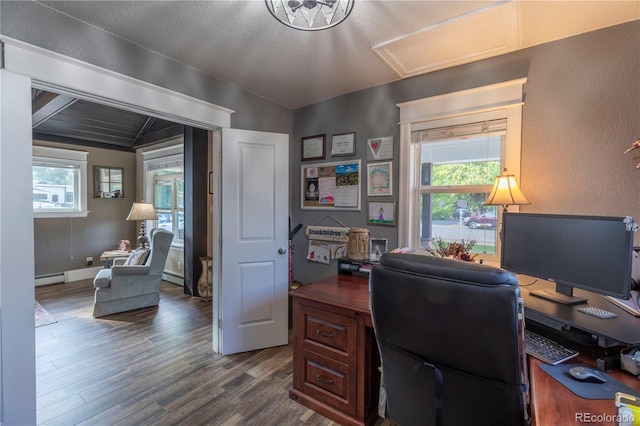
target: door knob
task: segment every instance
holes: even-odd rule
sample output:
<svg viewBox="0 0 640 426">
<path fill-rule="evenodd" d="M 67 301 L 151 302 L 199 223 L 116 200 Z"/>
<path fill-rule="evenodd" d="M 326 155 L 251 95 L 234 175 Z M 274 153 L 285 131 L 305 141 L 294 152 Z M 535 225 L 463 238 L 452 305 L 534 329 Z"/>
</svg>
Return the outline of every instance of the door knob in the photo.
<svg viewBox="0 0 640 426">
<path fill-rule="evenodd" d="M 282 255 L 287 253 L 287 249 L 285 247 L 281 247 L 278 249 L 278 253 Z"/>
</svg>

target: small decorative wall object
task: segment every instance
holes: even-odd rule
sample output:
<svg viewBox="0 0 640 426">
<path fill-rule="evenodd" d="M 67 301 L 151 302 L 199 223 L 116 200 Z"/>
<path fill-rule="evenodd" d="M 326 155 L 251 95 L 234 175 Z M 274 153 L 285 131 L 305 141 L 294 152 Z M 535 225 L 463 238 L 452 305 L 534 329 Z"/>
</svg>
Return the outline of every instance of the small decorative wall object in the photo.
<svg viewBox="0 0 640 426">
<path fill-rule="evenodd" d="M 121 167 L 94 166 L 94 198 L 124 198 L 124 169 Z"/>
<path fill-rule="evenodd" d="M 331 156 L 344 156 L 355 155 L 355 132 L 350 132 L 352 133 L 335 134 L 332 138 Z"/>
<path fill-rule="evenodd" d="M 308 249 L 307 260 L 308 260 L 325 264 L 329 264 L 332 256 L 331 251 L 331 245 L 324 241 L 310 240 Z"/>
<path fill-rule="evenodd" d="M 387 225 L 391 226 L 395 225 L 395 201 L 368 201 L 368 224 L 379 225 Z"/>
<path fill-rule="evenodd" d="M 371 163 L 367 165 L 368 173 L 368 196 L 388 196 L 392 195 L 392 162 L 383 162 L 379 163 Z"/>
<path fill-rule="evenodd" d="M 348 161 L 321 163 L 301 166 L 301 209 L 332 210 L 355 210 L 360 211 L 360 159 L 355 159 Z"/>
<path fill-rule="evenodd" d="M 367 144 L 367 160 L 369 161 L 388 160 L 393 159 L 393 139 L 392 135 L 387 137 L 383 137 L 368 139 Z"/>
<path fill-rule="evenodd" d="M 325 134 L 318 135 L 307 137 L 302 137 L 302 161 L 316 160 L 320 160 L 325 159 Z"/>
<path fill-rule="evenodd" d="M 349 228 L 332 216 L 328 215 L 311 225 L 307 226 L 305 233 L 309 241 L 307 260 L 328 264 L 332 260 L 336 260 L 346 256 Z M 341 225 L 340 227 L 332 226 L 316 225 L 326 219 L 330 219 Z"/>
</svg>

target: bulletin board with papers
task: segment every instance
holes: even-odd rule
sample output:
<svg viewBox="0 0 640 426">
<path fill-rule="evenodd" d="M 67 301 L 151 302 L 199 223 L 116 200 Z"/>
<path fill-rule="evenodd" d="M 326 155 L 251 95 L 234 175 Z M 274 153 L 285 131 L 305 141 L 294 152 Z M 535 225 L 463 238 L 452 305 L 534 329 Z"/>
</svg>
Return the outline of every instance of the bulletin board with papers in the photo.
<svg viewBox="0 0 640 426">
<path fill-rule="evenodd" d="M 301 186 L 302 190 L 301 209 L 334 210 L 361 210 L 360 196 L 361 180 L 361 160 L 351 160 L 347 161 L 326 163 L 318 163 L 301 166 Z"/>
</svg>

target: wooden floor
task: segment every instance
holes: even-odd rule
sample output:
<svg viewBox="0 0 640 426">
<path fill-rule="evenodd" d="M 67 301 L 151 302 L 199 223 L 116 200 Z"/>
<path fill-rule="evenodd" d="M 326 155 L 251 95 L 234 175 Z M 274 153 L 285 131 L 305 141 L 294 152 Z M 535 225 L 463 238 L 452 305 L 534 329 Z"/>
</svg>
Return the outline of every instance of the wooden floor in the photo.
<svg viewBox="0 0 640 426">
<path fill-rule="evenodd" d="M 331 425 L 335 423 L 289 399 L 288 391 L 292 383 L 292 345 L 223 357 L 212 351 L 211 303 L 184 295 L 182 287 L 167 283 L 162 283 L 160 306 L 113 315 L 98 319 L 92 317 L 93 287 L 90 280 L 36 287 L 36 300 L 56 319 L 56 323 L 36 328 L 37 420 L 40 425 L 263 425 Z"/>
</svg>

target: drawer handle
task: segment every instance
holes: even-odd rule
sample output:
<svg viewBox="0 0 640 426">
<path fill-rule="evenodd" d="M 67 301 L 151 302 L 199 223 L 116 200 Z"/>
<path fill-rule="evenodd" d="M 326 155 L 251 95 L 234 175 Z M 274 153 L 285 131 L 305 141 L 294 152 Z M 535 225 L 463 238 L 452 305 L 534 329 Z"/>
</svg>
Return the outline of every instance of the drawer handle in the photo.
<svg viewBox="0 0 640 426">
<path fill-rule="evenodd" d="M 328 385 L 332 385 L 334 384 L 333 380 L 329 379 L 326 379 L 320 375 L 316 375 L 316 379 L 317 381 Z"/>
<path fill-rule="evenodd" d="M 316 335 L 318 335 L 327 338 L 333 338 L 334 336 L 334 334 L 332 333 L 325 333 L 318 329 L 316 331 Z"/>
</svg>

